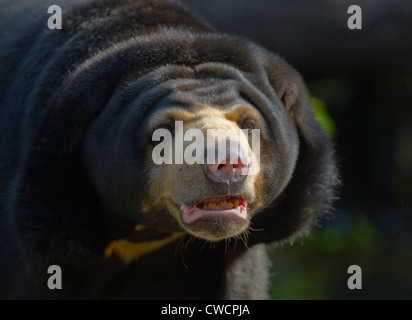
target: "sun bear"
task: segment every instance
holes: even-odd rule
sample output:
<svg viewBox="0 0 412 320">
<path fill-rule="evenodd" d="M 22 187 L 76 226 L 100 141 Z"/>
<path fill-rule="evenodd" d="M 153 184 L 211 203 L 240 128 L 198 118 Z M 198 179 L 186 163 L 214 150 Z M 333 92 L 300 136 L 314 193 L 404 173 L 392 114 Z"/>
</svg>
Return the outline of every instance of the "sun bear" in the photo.
<svg viewBox="0 0 412 320">
<path fill-rule="evenodd" d="M 18 1 L 3 1 L 0 31 L 0 298 L 16 299 L 267 299 L 269 266 L 265 244 L 282 244 L 307 233 L 331 207 L 337 180 L 333 148 L 314 118 L 307 90 L 298 72 L 277 55 L 243 37 L 223 34 L 176 1 L 162 0 Z M 49 5 L 59 5 L 62 9 L 62 29 L 48 29 Z M 61 288 L 50 288 L 49 266 L 58 266 L 61 271 Z"/>
</svg>

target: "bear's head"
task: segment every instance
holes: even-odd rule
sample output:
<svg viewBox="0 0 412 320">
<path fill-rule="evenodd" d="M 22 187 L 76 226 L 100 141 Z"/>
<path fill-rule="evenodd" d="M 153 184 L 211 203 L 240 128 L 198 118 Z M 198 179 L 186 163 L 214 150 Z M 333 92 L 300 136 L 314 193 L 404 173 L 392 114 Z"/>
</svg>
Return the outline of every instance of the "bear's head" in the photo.
<svg viewBox="0 0 412 320">
<path fill-rule="evenodd" d="M 164 231 L 184 231 L 196 237 L 214 241 L 247 234 L 254 215 L 273 201 L 284 189 L 291 178 L 298 154 L 298 141 L 296 129 L 291 118 L 279 100 L 273 115 L 263 113 L 274 106 L 244 74 L 236 68 L 221 63 L 203 63 L 191 68 L 176 65 L 157 68 L 127 89 L 132 91 L 144 84 L 146 99 L 136 94 L 137 99 L 122 107 L 123 113 L 117 116 L 119 105 L 106 108 L 93 123 L 87 134 L 84 146 L 84 159 L 93 184 L 110 212 L 127 213 L 127 218 L 137 223 Z M 131 96 L 125 92 L 121 95 Z"/>
<path fill-rule="evenodd" d="M 43 228 L 36 227 L 37 232 L 49 230 L 48 240 L 54 233 L 60 252 L 74 245 L 62 245 L 70 239 L 82 248 L 103 245 L 109 239 L 126 236 L 137 224 L 168 232 L 184 232 L 198 238 L 214 241 L 236 237 L 248 237 L 249 244 L 288 240 L 307 231 L 328 208 L 333 198 L 333 190 L 337 181 L 332 148 L 313 116 L 307 92 L 298 73 L 282 59 L 246 40 L 222 35 L 188 35 L 177 31 L 164 37 L 157 36 L 138 41 L 134 39 L 99 54 L 79 67 L 51 100 L 43 116 L 27 156 L 18 194 L 28 192 L 33 198 L 17 205 L 23 210 L 27 205 L 39 214 L 20 220 L 26 229 L 42 223 Z M 39 203 L 32 191 L 52 193 Z M 59 230 L 53 231 L 46 227 L 48 223 Z M 40 171 L 42 183 L 35 182 Z M 67 238 L 61 235 L 70 232 Z"/>
</svg>

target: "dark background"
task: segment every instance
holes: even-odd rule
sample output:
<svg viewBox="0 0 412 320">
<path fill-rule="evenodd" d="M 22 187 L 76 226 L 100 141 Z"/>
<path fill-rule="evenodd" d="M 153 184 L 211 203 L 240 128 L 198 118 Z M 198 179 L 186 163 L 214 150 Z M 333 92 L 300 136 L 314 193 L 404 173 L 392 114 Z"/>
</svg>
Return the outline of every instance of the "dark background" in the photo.
<svg viewBox="0 0 412 320">
<path fill-rule="evenodd" d="M 327 130 L 335 144 L 343 186 L 335 206 L 334 218 L 322 221 L 322 227 L 313 231 L 310 237 L 296 241 L 292 247 L 270 249 L 273 261 L 271 297 L 275 299 L 412 299 L 412 38 L 412 0 L 390 0 L 358 1 L 332 0 L 315 1 L 301 0 L 182 0 L 221 31 L 243 35 L 270 49 L 284 58 L 302 74 L 313 97 L 325 105 L 335 130 Z M 348 7 L 355 4 L 362 8 L 362 30 L 351 30 L 347 27 Z M 349 265 L 359 265 L 362 269 L 362 290 L 349 290 L 347 286 Z"/>
</svg>

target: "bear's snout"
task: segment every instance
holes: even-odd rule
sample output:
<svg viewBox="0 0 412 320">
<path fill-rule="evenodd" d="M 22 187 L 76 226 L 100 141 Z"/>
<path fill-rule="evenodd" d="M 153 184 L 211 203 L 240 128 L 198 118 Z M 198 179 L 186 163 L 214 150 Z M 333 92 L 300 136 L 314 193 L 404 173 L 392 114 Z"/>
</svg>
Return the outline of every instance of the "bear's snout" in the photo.
<svg viewBox="0 0 412 320">
<path fill-rule="evenodd" d="M 248 170 L 248 164 L 246 156 L 240 151 L 235 148 L 227 148 L 223 151 L 226 155 L 223 159 L 219 159 L 219 150 L 216 150 L 215 154 L 216 154 L 214 161 L 211 164 L 206 161 L 203 167 L 206 177 L 214 182 L 230 184 L 243 181 L 246 178 Z"/>
</svg>

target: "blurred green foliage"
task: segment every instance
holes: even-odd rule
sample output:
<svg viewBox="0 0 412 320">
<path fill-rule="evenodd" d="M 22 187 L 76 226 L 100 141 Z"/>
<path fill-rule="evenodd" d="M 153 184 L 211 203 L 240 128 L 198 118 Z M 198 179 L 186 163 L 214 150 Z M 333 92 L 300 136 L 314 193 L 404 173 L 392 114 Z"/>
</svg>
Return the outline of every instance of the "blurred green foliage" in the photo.
<svg viewBox="0 0 412 320">
<path fill-rule="evenodd" d="M 336 289 L 349 290 L 346 285 L 348 267 L 353 264 L 361 264 L 365 260 L 360 256 L 381 250 L 384 244 L 380 240 L 379 231 L 363 216 L 358 216 L 349 226 L 333 225 L 323 229 L 315 230 L 308 238 L 297 240 L 292 247 L 276 248 L 270 248 L 269 251 L 273 261 L 271 297 L 275 299 L 327 299 L 335 295 L 331 292 Z"/>
<path fill-rule="evenodd" d="M 311 104 L 313 108 L 315 115 L 316 120 L 319 122 L 322 128 L 325 132 L 327 136 L 331 139 L 335 136 L 336 130 L 336 126 L 333 120 L 329 115 L 327 112 L 326 106 L 324 102 L 320 99 L 315 97 L 311 97 Z"/>
<path fill-rule="evenodd" d="M 412 264 L 412 254 L 402 254 L 404 248 L 411 244 L 388 241 L 386 235 L 378 228 L 362 212 L 353 212 L 350 220 L 346 222 L 341 221 L 320 229 L 315 229 L 310 236 L 296 240 L 293 245 L 280 248 L 272 247 L 268 248 L 272 263 L 270 296 L 273 300 L 296 299 L 300 300 L 307 299 L 315 300 L 322 299 L 412 299 L 412 279 L 409 268 Z M 350 276 L 347 272 L 348 267 L 352 265 L 359 265 L 362 270 L 363 290 L 350 290 L 347 286 L 347 281 Z"/>
<path fill-rule="evenodd" d="M 297 239 L 292 246 L 276 247 L 269 247 L 268 251 L 272 262 L 270 297 L 277 300 L 290 299 L 302 300 L 307 299 L 315 300 L 320 299 L 412 299 L 412 279 L 410 275 L 412 263 L 412 235 L 399 237 L 391 230 L 390 224 L 395 222 L 400 218 L 392 215 L 386 232 L 382 226 L 376 227 L 376 220 L 371 220 L 371 216 L 367 214 L 367 209 L 359 209 L 359 204 L 353 203 L 348 208 L 337 210 L 333 219 L 324 222 L 322 228 L 315 228 L 308 237 Z M 327 111 L 326 105 L 320 98 L 312 97 L 311 102 L 317 120 L 329 138 L 333 140 L 336 134 L 336 124 Z M 347 285 L 347 280 L 351 275 L 347 271 L 350 265 L 359 265 L 362 270 L 362 290 L 350 290 Z M 375 208 L 383 212 L 388 209 L 378 207 Z"/>
</svg>

